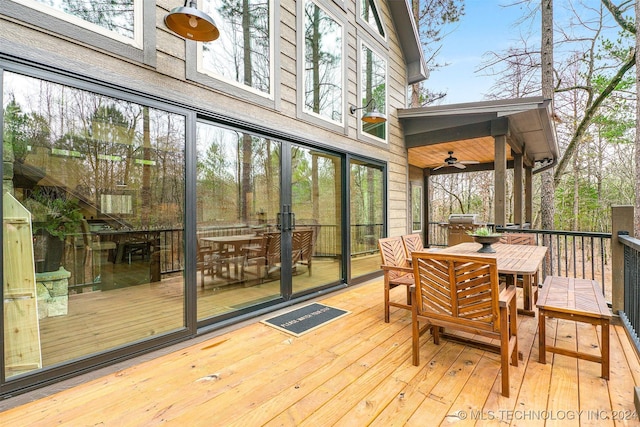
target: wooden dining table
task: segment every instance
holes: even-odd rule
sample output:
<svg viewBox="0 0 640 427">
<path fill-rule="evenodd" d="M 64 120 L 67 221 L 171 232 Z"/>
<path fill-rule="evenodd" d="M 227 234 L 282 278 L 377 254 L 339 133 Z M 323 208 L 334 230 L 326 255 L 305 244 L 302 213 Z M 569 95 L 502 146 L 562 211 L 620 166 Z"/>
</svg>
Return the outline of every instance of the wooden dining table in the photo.
<svg viewBox="0 0 640 427">
<path fill-rule="evenodd" d="M 533 309 L 534 302 L 531 288 L 533 275 L 537 275 L 547 252 L 547 247 L 534 245 L 518 245 L 495 243 L 492 246 L 496 253 L 481 253 L 477 252 L 482 246 L 481 244 L 472 242 L 465 242 L 439 250 L 439 253 L 486 257 L 497 258 L 498 273 L 514 277 L 519 276 L 523 276 L 523 309 L 518 309 L 518 313 L 532 316 L 536 314 Z"/>
<path fill-rule="evenodd" d="M 226 253 L 227 257 L 226 262 L 230 263 L 234 265 L 234 272 L 237 277 L 243 278 L 241 273 L 239 276 L 242 266 L 242 249 L 247 246 L 258 244 L 265 237 L 254 234 L 242 234 L 240 235 L 214 236 L 204 237 L 201 238 L 202 241 L 214 243 L 217 247 L 218 250 L 223 251 L 226 247 Z"/>
</svg>

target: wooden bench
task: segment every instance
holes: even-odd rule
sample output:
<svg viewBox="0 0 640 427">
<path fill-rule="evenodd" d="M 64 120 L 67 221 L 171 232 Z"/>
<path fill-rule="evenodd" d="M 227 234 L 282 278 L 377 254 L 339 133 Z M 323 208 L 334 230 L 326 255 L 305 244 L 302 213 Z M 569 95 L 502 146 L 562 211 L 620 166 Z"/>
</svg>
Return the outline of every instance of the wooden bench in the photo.
<svg viewBox="0 0 640 427">
<path fill-rule="evenodd" d="M 601 363 L 601 376 L 605 379 L 609 379 L 609 328 L 611 317 L 611 312 L 605 300 L 599 285 L 596 281 L 583 279 L 552 276 L 548 276 L 545 281 L 537 303 L 539 311 L 539 362 L 546 364 L 546 351 Z M 546 336 L 545 321 L 547 317 L 577 321 L 601 326 L 602 342 L 600 356 L 560 348 L 546 344 Z"/>
</svg>

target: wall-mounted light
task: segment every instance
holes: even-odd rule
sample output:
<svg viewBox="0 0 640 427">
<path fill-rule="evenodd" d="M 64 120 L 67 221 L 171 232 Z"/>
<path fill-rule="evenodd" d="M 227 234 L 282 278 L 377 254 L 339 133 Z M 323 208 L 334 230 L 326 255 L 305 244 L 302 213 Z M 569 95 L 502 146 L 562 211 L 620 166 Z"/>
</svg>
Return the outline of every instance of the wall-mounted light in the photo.
<svg viewBox="0 0 640 427">
<path fill-rule="evenodd" d="M 362 117 L 361 120 L 366 123 L 373 123 L 371 124 L 383 123 L 387 121 L 386 115 L 377 111 L 375 102 L 373 98 L 363 107 L 358 108 L 354 106 L 350 106 L 350 113 L 354 115 L 357 110 L 363 109 L 366 110 L 373 103 L 371 110 L 366 112 Z"/>
<path fill-rule="evenodd" d="M 196 0 L 191 0 L 188 7 L 186 5 L 188 0 L 185 0 L 185 5 L 182 7 L 177 7 L 171 10 L 169 14 L 165 16 L 165 23 L 168 28 L 180 36 L 196 41 L 206 42 L 216 40 L 219 36 L 219 30 L 212 18 L 204 12 L 198 10 Z"/>
</svg>

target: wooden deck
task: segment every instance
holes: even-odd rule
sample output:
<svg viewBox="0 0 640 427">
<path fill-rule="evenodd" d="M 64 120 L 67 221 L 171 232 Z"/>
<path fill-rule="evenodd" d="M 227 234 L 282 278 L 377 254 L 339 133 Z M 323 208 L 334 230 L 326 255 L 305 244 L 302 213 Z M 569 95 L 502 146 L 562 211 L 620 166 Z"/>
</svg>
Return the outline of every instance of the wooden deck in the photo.
<svg viewBox="0 0 640 427">
<path fill-rule="evenodd" d="M 600 364 L 560 355 L 548 354 L 546 366 L 538 363 L 537 318 L 521 316 L 519 327 L 520 350 L 525 357 L 517 368 L 511 367 L 511 399 L 500 396 L 499 356 L 445 340 L 437 347 L 428 336 L 423 337 L 420 367 L 411 365 L 410 312 L 392 309 L 391 324 L 383 323 L 382 280 L 376 280 L 321 299 L 326 304 L 352 311 L 349 315 L 297 338 L 258 322 L 191 344 L 184 344 L 180 350 L 161 355 L 46 397 L 0 412 L 0 426 L 43 426 L 60 425 L 151 426 L 167 423 L 180 426 L 337 425 L 359 426 L 428 425 L 596 426 L 639 425 L 633 404 L 633 387 L 640 385 L 640 364 L 622 326 L 611 327 L 611 380 L 600 379 Z M 598 353 L 598 337 L 593 326 L 566 321 L 549 320 L 547 326 L 548 339 L 558 345 Z M 11 406 L 11 399 L 0 405 Z"/>
</svg>

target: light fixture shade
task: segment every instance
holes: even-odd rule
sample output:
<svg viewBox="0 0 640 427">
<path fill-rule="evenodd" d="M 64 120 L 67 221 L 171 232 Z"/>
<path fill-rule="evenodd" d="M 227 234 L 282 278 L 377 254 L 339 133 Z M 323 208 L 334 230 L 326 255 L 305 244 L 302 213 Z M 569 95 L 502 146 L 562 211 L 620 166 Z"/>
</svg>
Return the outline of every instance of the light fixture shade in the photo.
<svg viewBox="0 0 640 427">
<path fill-rule="evenodd" d="M 182 37 L 196 41 L 206 42 L 216 40 L 219 36 L 219 30 L 212 18 L 205 13 L 197 9 L 195 1 L 191 1 L 190 6 L 179 7 L 172 9 L 170 13 L 165 16 L 165 24 L 171 30 Z"/>
<path fill-rule="evenodd" d="M 374 109 L 374 110 L 371 111 L 364 114 L 361 120 L 366 123 L 373 123 L 371 124 L 383 123 L 387 121 L 386 115 L 383 114 Z"/>
<path fill-rule="evenodd" d="M 371 111 L 365 113 L 361 118 L 363 122 L 371 124 L 378 124 L 383 123 L 387 121 L 386 115 L 378 111 L 376 107 L 375 103 L 372 98 L 364 107 L 357 107 L 353 105 L 350 106 L 350 113 L 354 115 L 357 110 L 367 109 L 373 102 L 373 105 Z"/>
</svg>

